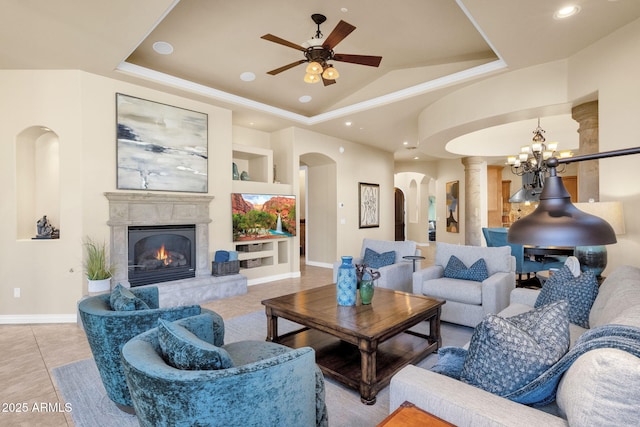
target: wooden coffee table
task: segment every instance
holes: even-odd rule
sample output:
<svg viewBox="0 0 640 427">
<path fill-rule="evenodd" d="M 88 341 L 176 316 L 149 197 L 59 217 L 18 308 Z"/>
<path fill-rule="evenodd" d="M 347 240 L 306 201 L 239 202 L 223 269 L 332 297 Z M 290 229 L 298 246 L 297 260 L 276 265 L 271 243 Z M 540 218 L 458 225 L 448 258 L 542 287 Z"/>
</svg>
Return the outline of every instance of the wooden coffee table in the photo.
<svg viewBox="0 0 640 427">
<path fill-rule="evenodd" d="M 440 325 L 441 307 L 445 301 L 377 287 L 371 305 L 361 305 L 359 298 L 356 306 L 348 307 L 338 305 L 336 301 L 336 285 L 333 284 L 262 301 L 266 311 L 267 321 L 267 341 L 277 342 L 293 348 L 309 346 L 315 349 L 317 362 L 324 374 L 360 392 L 362 403 L 375 404 L 377 392 L 389 384 L 391 377 L 406 365 L 418 362 L 441 346 Z M 282 335 L 278 335 L 278 316 L 303 325 L 303 328 Z M 430 325 L 429 336 L 408 329 L 427 319 Z"/>
</svg>

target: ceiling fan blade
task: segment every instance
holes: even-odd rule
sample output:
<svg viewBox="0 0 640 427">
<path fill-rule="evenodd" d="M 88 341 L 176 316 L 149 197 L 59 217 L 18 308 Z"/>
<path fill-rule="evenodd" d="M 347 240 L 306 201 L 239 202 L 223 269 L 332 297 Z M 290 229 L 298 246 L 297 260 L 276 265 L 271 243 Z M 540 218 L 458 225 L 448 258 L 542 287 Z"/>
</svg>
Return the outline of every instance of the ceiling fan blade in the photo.
<svg viewBox="0 0 640 427">
<path fill-rule="evenodd" d="M 301 64 L 308 61 L 304 60 L 300 60 L 295 62 L 294 62 L 276 69 L 267 72 L 267 74 L 274 75 L 276 75 L 282 72 Z"/>
<path fill-rule="evenodd" d="M 334 78 L 333 80 L 325 79 L 323 76 L 322 79 L 324 86 L 328 86 L 336 83 L 336 81 Z"/>
<path fill-rule="evenodd" d="M 305 48 L 297 44 L 293 43 L 271 34 L 266 34 L 261 37 L 261 39 L 263 39 L 282 45 L 298 50 L 305 52 L 306 50 Z"/>
<path fill-rule="evenodd" d="M 357 55 L 347 54 L 335 54 L 333 59 L 337 61 L 357 64 L 378 67 L 382 59 L 382 56 Z"/>
<path fill-rule="evenodd" d="M 346 22 L 341 20 L 336 26 L 326 39 L 323 45 L 324 48 L 332 49 L 347 36 L 356 29 L 356 27 Z"/>
</svg>

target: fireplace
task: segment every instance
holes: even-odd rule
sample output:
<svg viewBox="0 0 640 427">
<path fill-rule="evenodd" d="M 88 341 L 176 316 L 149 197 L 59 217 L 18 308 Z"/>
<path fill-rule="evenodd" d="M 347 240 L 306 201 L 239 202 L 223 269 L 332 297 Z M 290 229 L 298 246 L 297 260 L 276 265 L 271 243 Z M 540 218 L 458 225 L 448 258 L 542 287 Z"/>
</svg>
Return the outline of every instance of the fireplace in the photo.
<svg viewBox="0 0 640 427">
<path fill-rule="evenodd" d="M 214 196 L 183 194 L 168 194 L 109 192 L 104 195 L 109 202 L 110 258 L 115 268 L 112 285 L 157 287 L 159 292 L 159 306 L 164 307 L 195 304 L 208 301 L 247 293 L 247 278 L 241 275 L 213 276 L 210 269 L 209 225 L 212 221 L 208 209 Z M 157 246 L 152 234 L 143 234 L 131 237 L 129 231 L 147 233 L 154 228 L 156 234 L 171 234 L 173 243 L 164 242 L 166 251 L 182 253 L 173 257 L 189 259 L 190 267 L 181 266 L 175 270 L 162 267 L 153 271 L 154 277 L 143 286 L 135 276 L 150 272 L 134 266 L 156 264 L 154 260 L 136 261 L 135 255 L 130 259 L 130 253 L 135 254 L 135 245 L 139 242 L 138 252 L 146 252 L 147 245 Z M 156 273 L 179 272 L 189 271 L 189 277 L 178 279 L 165 277 L 161 282 Z M 133 250 L 129 251 L 132 243 Z"/>
<path fill-rule="evenodd" d="M 195 224 L 190 225 L 133 226 L 128 227 L 128 278 L 131 286 L 137 286 L 183 279 L 195 277 L 196 255 Z"/>
</svg>

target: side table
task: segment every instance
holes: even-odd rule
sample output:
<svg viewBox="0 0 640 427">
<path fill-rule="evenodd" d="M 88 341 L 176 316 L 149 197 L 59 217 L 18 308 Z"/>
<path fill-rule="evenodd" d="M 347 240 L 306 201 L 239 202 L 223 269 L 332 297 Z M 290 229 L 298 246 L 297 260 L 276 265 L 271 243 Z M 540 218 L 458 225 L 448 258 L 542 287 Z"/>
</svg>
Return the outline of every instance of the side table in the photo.
<svg viewBox="0 0 640 427">
<path fill-rule="evenodd" d="M 436 427 L 447 427 L 451 426 L 455 427 L 455 425 L 443 420 L 440 418 L 417 407 L 413 403 L 405 401 L 391 414 L 376 427 L 409 427 L 414 426 L 427 427 L 431 426 Z"/>
<path fill-rule="evenodd" d="M 410 260 L 413 262 L 413 272 L 417 271 L 416 270 L 416 261 L 420 260 L 424 260 L 426 258 L 423 256 L 413 255 L 409 255 L 407 256 L 403 256 L 403 259 Z"/>
</svg>

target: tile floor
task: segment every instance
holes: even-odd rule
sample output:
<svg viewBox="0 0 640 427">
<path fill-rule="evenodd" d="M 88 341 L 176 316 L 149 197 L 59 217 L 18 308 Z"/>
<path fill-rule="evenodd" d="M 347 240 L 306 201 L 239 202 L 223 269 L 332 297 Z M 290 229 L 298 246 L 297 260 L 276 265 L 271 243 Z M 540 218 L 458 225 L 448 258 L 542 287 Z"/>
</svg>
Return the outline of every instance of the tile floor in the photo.
<svg viewBox="0 0 640 427">
<path fill-rule="evenodd" d="M 65 412 L 64 403 L 54 383 L 51 370 L 57 367 L 87 358 L 92 357 L 84 332 L 75 324 L 30 324 L 28 325 L 0 325 L 0 409 L 0 426 L 37 426 L 48 427 L 73 426 L 71 415 Z M 330 269 L 308 266 L 301 264 L 301 278 L 281 280 L 249 287 L 247 294 L 202 304 L 202 306 L 216 311 L 224 318 L 231 318 L 263 309 L 261 300 L 332 283 L 332 273 Z M 422 266 L 432 265 L 435 245 L 421 248 L 426 260 L 422 261 Z"/>
</svg>

